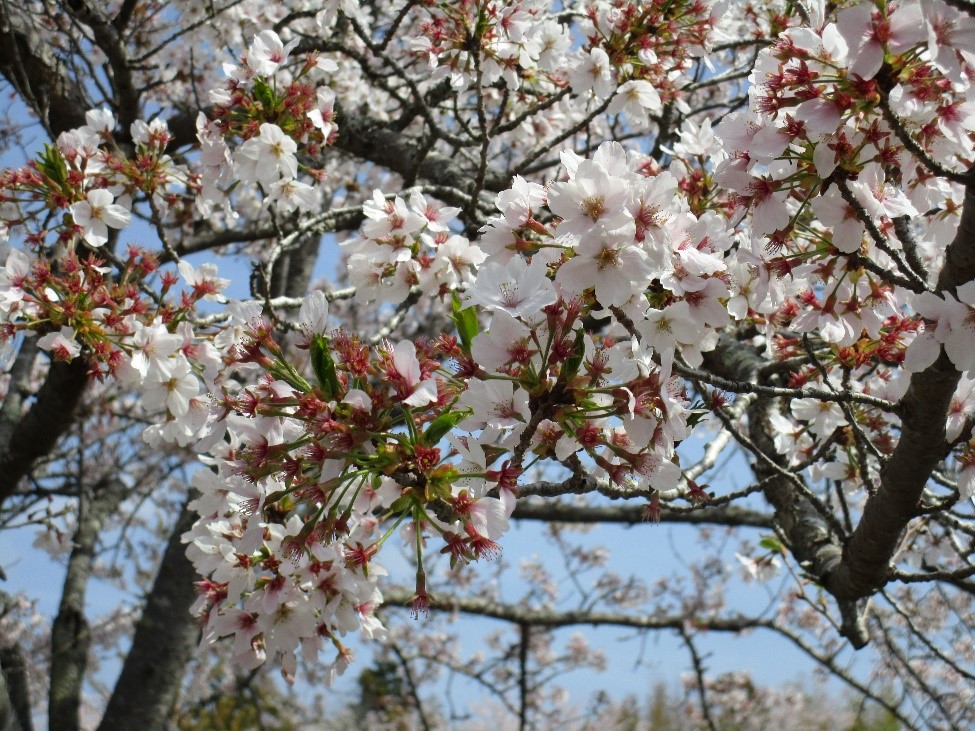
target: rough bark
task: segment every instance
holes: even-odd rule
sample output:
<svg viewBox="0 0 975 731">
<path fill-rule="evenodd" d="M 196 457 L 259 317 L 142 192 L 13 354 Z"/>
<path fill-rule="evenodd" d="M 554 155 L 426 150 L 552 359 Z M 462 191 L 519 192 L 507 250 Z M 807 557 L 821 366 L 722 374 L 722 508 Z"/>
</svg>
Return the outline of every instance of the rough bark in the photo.
<svg viewBox="0 0 975 731">
<path fill-rule="evenodd" d="M 6 683 L 5 673 L 0 673 L 0 731 L 23 731 L 16 714 L 10 697 L 8 684 Z"/>
<path fill-rule="evenodd" d="M 78 526 L 73 538 L 73 547 L 69 558 L 59 610 L 52 626 L 51 639 L 51 660 L 48 710 L 49 716 L 49 728 L 70 731 L 80 728 L 79 714 L 91 640 L 90 627 L 85 616 L 85 597 L 94 564 L 96 544 L 105 518 L 117 509 L 127 490 L 121 480 L 110 478 L 93 490 L 93 496 L 88 504 L 83 499 L 79 511 Z"/>
<path fill-rule="evenodd" d="M 0 705 L 0 731 L 32 731 L 24 658 L 18 646 L 0 648 Z"/>
<path fill-rule="evenodd" d="M 171 534 L 156 578 L 135 631 L 132 644 L 99 727 L 99 731 L 126 731 L 132 729 L 143 731 L 163 731 L 176 701 L 185 669 L 197 646 L 199 631 L 189 612 L 195 597 L 194 581 L 196 574 L 181 542 L 181 535 L 189 529 L 196 515 L 184 507 Z"/>
<path fill-rule="evenodd" d="M 949 453 L 945 438 L 946 419 L 951 400 L 961 375 L 943 352 L 938 360 L 922 372 L 913 375 L 907 392 L 901 401 L 902 428 L 898 444 L 881 472 L 881 486 L 868 500 L 861 519 L 845 547 L 841 563 L 828 574 L 827 588 L 836 598 L 851 600 L 871 595 L 889 581 L 889 562 L 909 521 L 919 514 L 921 494 L 934 468 Z M 957 287 L 975 279 L 975 184 L 969 183 L 967 190 L 961 220 L 956 236 L 946 251 L 946 260 L 935 289 L 939 294 L 954 293 Z"/>
<path fill-rule="evenodd" d="M 116 97 L 119 126 L 127 134 L 131 124 L 139 117 L 140 95 L 135 86 L 127 52 L 121 35 L 116 27 L 107 16 L 102 13 L 97 4 L 93 4 L 79 0 L 73 0 L 64 4 L 71 14 L 91 29 L 95 42 L 105 53 L 108 60 L 109 77 Z"/>
<path fill-rule="evenodd" d="M 474 171 L 458 164 L 456 160 L 436 152 L 427 150 L 416 140 L 402 132 L 374 124 L 371 120 L 349 113 L 339 115 L 339 134 L 335 147 L 354 156 L 386 167 L 408 179 L 421 178 L 436 184 L 456 188 L 467 193 L 474 178 Z M 483 187 L 486 191 L 499 192 L 509 185 L 509 176 L 489 170 L 485 176 Z"/>
<path fill-rule="evenodd" d="M 775 522 L 788 543 L 789 550 L 808 573 L 820 580 L 831 572 L 841 561 L 842 551 L 841 537 L 836 534 L 810 499 L 796 487 L 801 477 L 784 472 L 788 462 L 775 448 L 768 419 L 775 407 L 774 399 L 762 395 L 748 409 L 748 436 L 754 448 L 760 451 L 769 461 L 756 459 L 752 467 L 756 478 L 763 481 L 763 494 L 775 511 Z M 705 362 L 711 372 L 731 380 L 749 383 L 757 383 L 759 369 L 767 362 L 751 348 L 727 336 L 723 336 L 715 350 L 707 354 Z M 854 603 L 843 602 L 839 605 L 843 622 L 842 631 L 856 648 L 865 646 L 868 640 L 862 616 Z"/>
<path fill-rule="evenodd" d="M 321 239 L 320 235 L 312 234 L 303 238 L 295 248 L 284 253 L 275 263 L 272 276 L 271 287 L 271 297 L 285 296 L 290 297 L 300 297 L 304 295 L 310 282 L 318 255 Z"/>
<path fill-rule="evenodd" d="M 57 362 L 52 363 L 46 379 L 29 411 L 19 420 L 11 431 L 9 441 L 0 454 L 0 502 L 7 498 L 16 488 L 21 478 L 27 473 L 34 461 L 48 453 L 72 422 L 76 410 L 88 380 L 87 376 L 88 364 L 83 358 L 77 358 L 69 363 Z"/>
<path fill-rule="evenodd" d="M 12 85 L 53 137 L 62 132 L 85 124 L 85 112 L 89 107 L 81 87 L 71 79 L 65 64 L 57 57 L 53 50 L 33 29 L 34 18 L 11 2 L 2 2 L 0 6 L 0 35 L 5 36 L 0 44 L 0 72 Z"/>
<path fill-rule="evenodd" d="M 0 649 L 0 667 L 2 667 L 2 680 L 5 684 L 6 692 L 11 704 L 16 723 L 11 725 L 11 729 L 20 729 L 20 731 L 33 731 L 27 672 L 27 663 L 20 645 L 14 645 Z M 2 719 L 2 711 L 0 711 L 0 728 L 6 728 Z M 0 706 L 4 701 L 0 699 Z"/>
</svg>

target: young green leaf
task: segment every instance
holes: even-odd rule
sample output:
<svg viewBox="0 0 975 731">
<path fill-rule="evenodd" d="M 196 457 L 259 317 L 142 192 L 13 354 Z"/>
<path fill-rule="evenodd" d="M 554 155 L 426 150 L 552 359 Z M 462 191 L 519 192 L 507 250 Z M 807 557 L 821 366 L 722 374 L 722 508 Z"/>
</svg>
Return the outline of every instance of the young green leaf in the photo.
<svg viewBox="0 0 975 731">
<path fill-rule="evenodd" d="M 567 384 L 577 375 L 581 366 L 585 352 L 584 330 L 579 329 L 576 334 L 573 346 L 573 354 L 567 358 L 561 372 L 563 381 Z"/>
<path fill-rule="evenodd" d="M 462 304 L 458 296 L 454 293 L 452 303 L 452 309 L 453 313 L 452 318 L 455 322 L 464 352 L 469 354 L 472 342 L 474 338 L 478 333 L 479 329 L 477 317 L 474 307 L 463 308 Z"/>
<path fill-rule="evenodd" d="M 312 366 L 319 384 L 327 400 L 328 399 L 336 398 L 341 390 L 337 375 L 334 362 L 330 354 L 328 338 L 320 334 L 315 334 L 311 340 L 310 351 Z"/>
<path fill-rule="evenodd" d="M 453 428 L 462 420 L 472 413 L 472 409 L 462 409 L 462 410 L 444 413 L 437 417 L 428 427 L 422 436 L 422 441 L 429 446 L 434 446 Z"/>
<path fill-rule="evenodd" d="M 765 549 L 777 553 L 784 553 L 784 548 L 779 539 L 773 536 L 765 536 L 760 540 L 759 545 Z"/>
</svg>

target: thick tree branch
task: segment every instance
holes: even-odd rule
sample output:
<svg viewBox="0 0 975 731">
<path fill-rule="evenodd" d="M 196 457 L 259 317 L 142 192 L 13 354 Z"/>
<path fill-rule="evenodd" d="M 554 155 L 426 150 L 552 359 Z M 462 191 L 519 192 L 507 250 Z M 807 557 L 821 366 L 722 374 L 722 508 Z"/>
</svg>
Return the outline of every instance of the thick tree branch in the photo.
<svg viewBox="0 0 975 731">
<path fill-rule="evenodd" d="M 53 48 L 34 29 L 36 20 L 25 11 L 7 0 L 0 1 L 0 36 L 4 37 L 0 45 L 0 72 L 11 84 L 53 137 L 62 132 L 85 124 L 85 115 L 88 105 L 81 86 L 71 78 L 64 63 L 55 54 Z"/>
<path fill-rule="evenodd" d="M 115 510 L 127 492 L 126 484 L 113 476 L 93 487 L 91 499 L 82 497 L 78 517 L 78 526 L 73 537 L 73 546 L 69 559 L 59 610 L 52 626 L 51 639 L 51 663 L 48 711 L 50 728 L 71 731 L 80 728 L 79 709 L 91 641 L 90 628 L 85 616 L 85 597 L 94 564 L 96 544 L 105 518 Z"/>
<path fill-rule="evenodd" d="M 121 729 L 137 729 L 141 731 L 161 731 L 167 727 L 167 720 L 177 697 L 185 669 L 197 645 L 199 630 L 189 611 L 195 597 L 194 581 L 197 573 L 186 555 L 180 536 L 191 527 L 195 514 L 184 506 L 170 536 L 158 573 L 135 631 L 132 644 L 99 727 L 99 731 L 115 731 Z"/>
<path fill-rule="evenodd" d="M 975 2 L 972 0 L 945 0 L 946 4 L 970 15 L 975 15 Z"/>
<path fill-rule="evenodd" d="M 838 599 L 855 599 L 868 596 L 882 587 L 889 579 L 889 562 L 909 521 L 919 514 L 922 493 L 934 469 L 950 450 L 945 439 L 946 416 L 961 374 L 942 351 L 937 361 L 925 370 L 912 376 L 909 388 L 900 404 L 902 421 L 901 434 L 897 446 L 881 471 L 881 486 L 868 500 L 861 519 L 844 550 L 841 564 L 829 573 L 826 587 Z M 957 287 L 975 279 L 975 184 L 968 183 L 960 224 L 954 239 L 947 249 L 945 262 L 938 279 L 936 291 L 940 294 L 954 293 Z"/>
<path fill-rule="evenodd" d="M 6 678 L 6 673 L 0 673 L 0 731 L 23 731 L 10 697 L 9 687 Z"/>
<path fill-rule="evenodd" d="M 334 149 L 391 170 L 406 179 L 425 180 L 445 188 L 438 196 L 450 205 L 466 206 L 470 199 L 449 196 L 446 189 L 455 189 L 467 196 L 472 184 L 473 171 L 459 164 L 456 159 L 428 149 L 421 141 L 401 132 L 379 124 L 373 120 L 336 106 L 336 116 L 339 132 L 334 144 Z M 186 110 L 169 119 L 168 124 L 173 140 L 173 146 L 178 147 L 194 143 L 196 139 L 196 118 L 199 110 Z M 495 193 L 505 189 L 509 184 L 511 176 L 490 170 L 485 175 L 483 189 Z"/>
<path fill-rule="evenodd" d="M 96 43 L 107 56 L 111 73 L 111 80 L 116 96 L 116 101 L 119 123 L 127 136 L 130 125 L 138 118 L 140 109 L 140 96 L 135 87 L 127 53 L 118 29 L 102 12 L 97 6 L 80 0 L 65 3 L 73 16 L 91 28 Z"/>
<path fill-rule="evenodd" d="M 33 731 L 26 659 L 22 647 L 11 638 L 0 638 L 0 731 Z M 0 620 L 10 611 L 10 597 L 4 592 L 0 591 Z"/>
<path fill-rule="evenodd" d="M 27 472 L 35 460 L 47 454 L 71 423 L 87 382 L 88 363 L 82 358 L 77 358 L 69 363 L 59 362 L 52 363 L 47 377 L 29 411 L 19 421 L 13 430 L 8 443 L 0 445 L 3 450 L 0 454 L 0 502 L 6 499 L 16 488 L 20 480 Z"/>
<path fill-rule="evenodd" d="M 0 454 L 6 453 L 13 438 L 23 414 L 25 402 L 31 393 L 31 377 L 38 350 L 36 338 L 25 338 L 22 342 L 21 346 L 9 371 L 10 379 L 8 383 L 7 392 L 0 407 Z M 4 496 L 0 495 L 0 503 Z"/>
<path fill-rule="evenodd" d="M 842 549 L 838 536 L 814 504 L 796 487 L 796 481 L 802 478 L 785 471 L 788 462 L 776 451 L 769 422 L 775 401 L 765 395 L 753 401 L 748 410 L 748 436 L 751 443 L 766 457 L 755 461 L 753 467 L 756 477 L 762 481 L 764 495 L 775 510 L 775 521 L 788 542 L 790 551 L 807 572 L 817 578 L 828 575 L 841 561 Z M 743 382 L 755 382 L 761 369 L 767 363 L 754 350 L 724 335 L 715 350 L 705 356 L 707 368 L 720 376 Z M 843 632 L 855 647 L 864 647 L 868 640 L 865 625 L 855 603 L 841 602 L 839 606 L 843 621 Z"/>
<path fill-rule="evenodd" d="M 32 722 L 26 668 L 26 660 L 20 647 L 17 644 L 0 648 L 0 705 L 0 731 L 32 731 L 33 727 Z"/>
<path fill-rule="evenodd" d="M 592 524 L 607 523 L 619 523 L 634 525 L 648 522 L 644 505 L 616 505 L 582 506 L 550 501 L 540 502 L 519 501 L 512 517 L 516 519 L 555 522 Z M 707 506 L 695 511 L 675 510 L 662 505 L 660 516 L 660 523 L 676 523 L 694 525 L 719 525 L 733 527 L 753 527 L 771 530 L 773 526 L 772 516 L 753 510 L 732 505 Z"/>
</svg>

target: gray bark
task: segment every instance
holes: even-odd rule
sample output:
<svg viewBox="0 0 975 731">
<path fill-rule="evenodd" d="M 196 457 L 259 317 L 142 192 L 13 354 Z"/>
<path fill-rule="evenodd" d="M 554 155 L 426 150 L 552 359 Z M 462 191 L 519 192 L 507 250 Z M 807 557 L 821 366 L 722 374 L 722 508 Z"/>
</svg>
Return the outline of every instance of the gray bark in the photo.
<svg viewBox="0 0 975 731">
<path fill-rule="evenodd" d="M 165 729 L 178 695 L 185 669 L 198 643 L 199 630 L 189 612 L 195 597 L 194 581 L 196 574 L 181 542 L 181 535 L 189 529 L 196 515 L 184 507 L 171 534 L 154 584 L 148 595 L 142 615 L 136 626 L 132 644 L 99 727 L 99 731 L 161 731 Z"/>
<path fill-rule="evenodd" d="M 80 727 L 79 714 L 91 640 L 90 627 L 85 616 L 85 598 L 94 563 L 96 546 L 105 518 L 115 511 L 127 492 L 125 485 L 118 479 L 110 478 L 95 488 L 89 505 L 83 498 L 79 510 L 78 527 L 73 538 L 73 546 L 69 559 L 59 610 L 52 626 L 51 639 L 51 663 L 48 711 L 50 728 L 62 731 L 74 731 Z"/>
</svg>

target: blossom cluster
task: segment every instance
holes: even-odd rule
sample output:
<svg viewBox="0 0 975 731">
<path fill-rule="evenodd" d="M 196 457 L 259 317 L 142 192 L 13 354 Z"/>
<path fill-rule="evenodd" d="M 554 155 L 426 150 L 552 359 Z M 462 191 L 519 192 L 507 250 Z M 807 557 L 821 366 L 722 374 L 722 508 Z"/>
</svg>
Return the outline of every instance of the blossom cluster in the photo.
<svg viewBox="0 0 975 731">
<path fill-rule="evenodd" d="M 401 303 L 415 286 L 424 295 L 442 297 L 470 283 L 472 267 L 482 263 L 485 257 L 479 247 L 464 236 L 452 232 L 450 226 L 461 209 L 443 206 L 418 191 L 412 192 L 407 201 L 398 195 L 388 199 L 377 189 L 371 199 L 365 202 L 362 209 L 367 220 L 359 235 L 343 242 L 348 262 L 349 274 L 359 300 Z"/>
<path fill-rule="evenodd" d="M 612 98 L 607 110 L 610 114 L 625 113 L 632 123 L 640 124 L 650 115 L 660 114 L 664 104 L 683 105 L 676 82 L 706 50 L 715 23 L 714 8 L 700 0 L 683 0 L 676 2 L 654 0 L 650 2 L 594 3 L 587 7 L 587 26 L 583 29 L 588 42 L 575 56 L 568 72 L 571 89 L 576 94 L 591 95 L 600 100 Z"/>
<path fill-rule="evenodd" d="M 703 51 L 714 22 L 709 4 L 695 0 L 640 2 L 587 2 L 579 33 L 585 42 L 575 50 L 567 27 L 550 8 L 550 4 L 541 0 L 477 3 L 466 0 L 459 3 L 426 6 L 418 23 L 420 34 L 409 42 L 410 52 L 426 61 L 432 82 L 446 77 L 453 88 L 460 91 L 471 86 L 490 87 L 502 80 L 508 90 L 531 88 L 535 93 L 552 94 L 565 87 L 578 97 L 612 101 L 607 108 L 610 114 L 626 113 L 633 123 L 643 125 L 649 115 L 660 113 L 664 104 L 678 100 L 675 82 Z"/>
<path fill-rule="evenodd" d="M 0 232 L 5 240 L 13 233 L 20 234 L 31 247 L 48 251 L 69 246 L 79 239 L 95 249 L 109 242 L 109 229 L 121 229 L 130 224 L 132 199 L 138 193 L 148 196 L 157 214 L 163 216 L 179 199 L 179 190 L 188 183 L 188 172 L 174 163 L 166 151 L 171 137 L 165 122 L 135 120 L 127 131 L 128 141 L 135 149 L 130 152 L 123 150 L 115 136 L 116 119 L 105 109 L 88 111 L 85 126 L 61 134 L 54 145 L 47 145 L 43 153 L 22 168 L 6 170 L 0 176 Z"/>
<path fill-rule="evenodd" d="M 236 350 L 235 361 L 256 367 L 266 374 L 259 384 L 234 393 L 225 390 L 222 405 L 229 442 L 214 443 L 209 460 L 215 472 L 201 472 L 195 483 L 203 495 L 193 505 L 202 517 L 186 537 L 197 569 L 208 578 L 199 607 L 212 637 L 234 635 L 239 659 L 251 668 L 268 657 L 279 657 L 293 673 L 296 645 L 309 655 L 326 638 L 339 650 L 337 669 L 350 656 L 340 637 L 353 629 L 375 634 L 382 629 L 372 613 L 383 597 L 374 584 L 386 572 L 375 559 L 384 543 L 399 529 L 415 552 L 417 568 L 414 610 L 419 613 L 429 607 L 422 553 L 434 539 L 453 563 L 497 555 L 497 539 L 506 531 L 513 502 L 488 495 L 493 488 L 510 497 L 517 473 L 509 469 L 492 470 L 476 441 L 449 435 L 454 426 L 469 415 L 460 383 L 440 362 L 457 347 L 451 338 L 418 347 L 408 340 L 371 349 L 352 335 L 338 330 L 326 337 L 327 301 L 320 291 L 305 298 L 299 318 L 314 377 L 310 383 L 287 359 L 268 322 L 254 321 Z"/>
<path fill-rule="evenodd" d="M 967 71 L 972 56 L 961 50 L 972 19 L 939 3 L 874 5 L 863 3 L 839 12 L 834 22 L 826 22 L 821 8 L 812 14 L 809 25 L 785 30 L 774 45 L 760 53 L 751 78 L 749 110 L 729 116 L 717 130 L 729 156 L 717 166 L 713 180 L 737 194 L 738 209 L 747 211 L 753 251 L 771 271 L 811 285 L 797 297 L 798 307 L 784 314 L 798 333 L 814 333 L 842 348 L 855 345 L 865 329 L 873 341 L 888 339 L 890 346 L 879 357 L 899 362 L 916 326 L 902 321 L 900 305 L 929 286 L 940 264 L 939 258 L 956 226 L 962 187 L 939 176 L 943 171 L 965 169 L 972 161 L 972 103 Z M 952 299 L 940 308 L 924 295 L 913 310 L 929 318 L 951 308 Z M 931 363 L 930 350 L 907 363 L 918 370 Z M 898 273 L 894 283 L 878 274 L 880 269 Z M 947 342 L 949 326 L 939 328 L 939 342 Z M 945 319 L 958 322 L 958 313 Z"/>
<path fill-rule="evenodd" d="M 275 32 L 266 29 L 255 37 L 240 65 L 225 64 L 226 86 L 210 92 L 212 107 L 210 120 L 201 112 L 197 120 L 197 130 L 202 152 L 202 172 L 198 205 L 204 213 L 228 204 L 225 196 L 236 184 L 259 185 L 265 194 L 264 203 L 283 213 L 314 210 L 320 203 L 320 192 L 314 183 L 326 175 L 319 163 L 323 150 L 338 132 L 334 119 L 334 92 L 322 83 L 325 76 L 336 70 L 335 61 L 311 55 L 297 70 L 289 62 L 290 53 L 297 44 L 297 39 L 285 44 Z M 312 179 L 312 184 L 299 179 L 300 170 Z M 239 141 L 232 151 L 227 141 Z"/>
<path fill-rule="evenodd" d="M 335 94 L 324 82 L 337 66 L 314 54 L 291 62 L 299 43 L 262 30 L 198 119 L 199 165 L 193 172 L 172 163 L 165 123 L 136 121 L 127 132 L 134 152 L 123 152 L 109 112 L 90 111 L 85 127 L 63 135 L 32 164 L 0 176 L 0 216 L 8 229 L 22 229 L 32 254 L 12 250 L 0 275 L 0 324 L 7 349 L 18 332 L 33 334 L 54 360 L 86 359 L 93 374 L 137 389 L 156 420 L 143 435 L 152 444 L 192 445 L 204 464 L 193 476 L 199 519 L 184 539 L 203 580 L 198 610 L 209 639 L 233 636 L 235 660 L 246 668 L 277 658 L 293 676 L 298 649 L 311 658 L 327 643 L 336 649 L 335 674 L 352 659 L 342 637 L 355 630 L 380 636 L 380 549 L 398 532 L 416 560 L 415 612 L 429 607 L 424 555 L 444 554 L 452 566 L 497 555 L 525 470 L 562 464 L 585 470 L 660 515 L 661 495 L 706 499 L 703 489 L 682 471 L 677 449 L 700 419 L 687 385 L 726 329 L 739 322 L 779 361 L 794 361 L 782 382 L 798 396 L 768 416 L 774 445 L 789 467 L 812 466 L 813 479 L 837 480 L 852 495 L 873 489 L 900 422 L 894 405 L 906 391 L 910 374 L 930 366 L 943 353 L 963 372 L 974 367 L 975 283 L 935 294 L 941 254 L 958 223 L 962 171 L 973 163 L 972 20 L 938 2 L 855 4 L 828 22 L 823 3 L 804 3 L 808 23 L 787 28 L 758 55 L 746 110 L 729 115 L 717 130 L 688 118 L 659 158 L 604 141 L 587 158 L 567 149 L 548 178 L 515 175 L 476 237 L 459 234 L 462 210 L 444 205 L 423 187 L 364 200 L 359 233 L 344 243 L 346 269 L 359 301 L 401 304 L 421 297 L 449 312 L 455 329 L 410 340 L 368 342 L 330 323 L 325 293 L 304 297 L 293 336 L 262 303 L 227 302 L 214 264 L 163 271 L 154 257 L 131 247 L 119 261 L 105 244 L 132 220 L 133 200 L 144 197 L 157 226 L 190 189 L 205 216 L 259 202 L 250 213 L 299 214 L 319 208 L 325 149 L 336 140 Z M 715 11 L 699 1 L 593 3 L 585 16 L 583 44 L 573 47 L 567 28 L 536 1 L 418 5 L 422 35 L 406 45 L 455 90 L 495 85 L 484 97 L 537 88 L 590 98 L 635 122 L 683 104 L 679 80 L 709 41 Z M 975 444 L 963 437 L 975 390 L 966 374 L 950 408 L 947 439 L 960 440 L 958 494 L 975 491 Z M 361 24 L 362 10 L 350 1 L 329 3 L 316 22 L 331 33 L 338 12 Z M 847 392 L 846 402 L 798 394 L 807 386 Z M 756 579 L 778 563 L 738 557 Z M 202 300 L 227 306 L 207 320 L 194 310 Z M 721 408 L 724 397 L 694 383 L 711 408 Z"/>
</svg>

